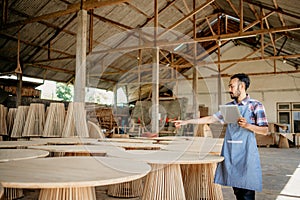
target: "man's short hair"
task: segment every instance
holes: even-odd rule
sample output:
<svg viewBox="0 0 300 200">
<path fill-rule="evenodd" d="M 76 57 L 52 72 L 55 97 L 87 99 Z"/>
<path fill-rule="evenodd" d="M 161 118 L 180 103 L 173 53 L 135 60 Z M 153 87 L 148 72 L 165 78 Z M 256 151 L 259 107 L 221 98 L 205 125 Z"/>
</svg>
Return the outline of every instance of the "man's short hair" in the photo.
<svg viewBox="0 0 300 200">
<path fill-rule="evenodd" d="M 239 73 L 237 74 L 233 74 L 235 75 L 231 76 L 230 80 L 235 79 L 233 78 L 238 78 L 239 80 L 240 81 L 245 83 L 245 90 L 247 90 L 249 88 L 250 84 L 250 80 L 249 76 L 243 73 Z"/>
</svg>

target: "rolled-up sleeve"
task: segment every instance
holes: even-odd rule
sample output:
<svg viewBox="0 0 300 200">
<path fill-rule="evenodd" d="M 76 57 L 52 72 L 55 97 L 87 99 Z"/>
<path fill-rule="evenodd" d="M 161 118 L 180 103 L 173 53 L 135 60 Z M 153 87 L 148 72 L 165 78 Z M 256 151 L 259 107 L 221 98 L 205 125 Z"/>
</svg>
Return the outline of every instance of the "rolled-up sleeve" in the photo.
<svg viewBox="0 0 300 200">
<path fill-rule="evenodd" d="M 256 119 L 255 121 L 256 125 L 261 126 L 268 126 L 268 123 L 265 110 L 264 106 L 260 103 L 256 104 L 256 105 L 254 109 L 255 119 Z"/>
<path fill-rule="evenodd" d="M 215 117 L 220 123 L 224 124 L 225 123 L 224 118 L 220 111 L 216 112 L 214 115 L 213 113 L 213 117 Z"/>
</svg>

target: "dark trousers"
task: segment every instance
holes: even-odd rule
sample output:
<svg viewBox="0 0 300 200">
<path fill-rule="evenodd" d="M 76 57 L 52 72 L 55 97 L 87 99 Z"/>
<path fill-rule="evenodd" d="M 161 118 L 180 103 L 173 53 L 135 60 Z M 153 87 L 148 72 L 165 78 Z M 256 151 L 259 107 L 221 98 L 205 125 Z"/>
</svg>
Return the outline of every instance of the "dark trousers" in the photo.
<svg viewBox="0 0 300 200">
<path fill-rule="evenodd" d="M 233 187 L 234 193 L 236 197 L 237 200 L 255 200 L 255 192 L 254 190 L 250 190 L 246 189 Z"/>
</svg>

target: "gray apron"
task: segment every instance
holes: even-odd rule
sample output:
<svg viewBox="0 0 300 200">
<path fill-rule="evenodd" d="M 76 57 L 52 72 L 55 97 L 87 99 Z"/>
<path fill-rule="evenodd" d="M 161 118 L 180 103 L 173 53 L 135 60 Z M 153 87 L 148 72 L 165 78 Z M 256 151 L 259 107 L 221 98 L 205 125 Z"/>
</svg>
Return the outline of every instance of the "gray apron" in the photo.
<svg viewBox="0 0 300 200">
<path fill-rule="evenodd" d="M 262 175 L 260 163 L 259 154 L 255 137 L 254 133 L 248 130 L 241 127 L 236 123 L 228 124 L 221 153 L 222 156 L 224 156 L 224 161 L 218 164 L 216 171 L 215 178 L 215 183 L 223 185 L 247 189 L 251 190 L 262 191 Z M 248 123 L 251 123 L 250 119 L 251 113 L 250 109 L 248 109 L 248 105 L 244 105 L 238 106 L 241 114 L 246 119 Z"/>
</svg>

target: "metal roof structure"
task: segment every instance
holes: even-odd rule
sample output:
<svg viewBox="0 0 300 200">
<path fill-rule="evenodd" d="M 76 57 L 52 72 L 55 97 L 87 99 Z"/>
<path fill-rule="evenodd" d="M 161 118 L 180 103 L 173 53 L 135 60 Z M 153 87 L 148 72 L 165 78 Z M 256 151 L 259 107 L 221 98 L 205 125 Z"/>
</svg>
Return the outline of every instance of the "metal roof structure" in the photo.
<svg viewBox="0 0 300 200">
<path fill-rule="evenodd" d="M 126 85 L 131 100 L 148 96 L 147 91 L 151 90 L 151 68 L 153 61 L 153 48 L 159 47 L 160 78 L 164 80 L 166 84 L 173 84 L 172 80 L 182 77 L 190 80 L 193 66 L 206 67 L 211 62 L 220 66 L 217 73 L 223 76 L 229 76 L 225 70 L 237 63 L 270 60 L 274 61 L 274 70 L 252 75 L 290 73 L 299 73 L 300 55 L 300 5 L 297 0 L 288 0 L 284 1 L 274 0 L 177 0 L 90 0 L 83 1 L 74 0 L 2 0 L 1 4 L 0 57 L 0 75 L 6 75 L 15 74 L 21 68 L 21 72 L 25 76 L 70 83 L 74 82 L 76 63 L 76 40 L 78 19 L 77 15 L 79 10 L 83 9 L 88 11 L 87 28 L 87 85 L 111 91 L 117 85 Z M 253 54 L 238 59 L 222 60 L 219 49 L 231 42 L 253 48 Z M 276 70 L 276 61 L 280 59 L 293 67 L 281 72 Z M 218 54 L 218 59 L 208 60 L 209 56 L 214 53 Z M 260 56 L 252 56 L 256 53 L 260 53 Z M 143 82 L 143 87 L 138 86 Z"/>
</svg>

